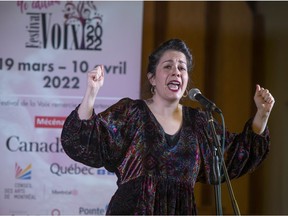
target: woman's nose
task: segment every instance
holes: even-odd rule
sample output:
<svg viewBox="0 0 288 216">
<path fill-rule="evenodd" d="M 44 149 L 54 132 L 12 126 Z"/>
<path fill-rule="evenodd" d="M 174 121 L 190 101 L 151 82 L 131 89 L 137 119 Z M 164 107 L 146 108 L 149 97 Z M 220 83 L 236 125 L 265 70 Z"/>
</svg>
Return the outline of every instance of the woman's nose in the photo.
<svg viewBox="0 0 288 216">
<path fill-rule="evenodd" d="M 174 69 L 172 73 L 173 77 L 174 76 L 180 77 L 181 73 L 178 69 L 179 68 L 174 68 Z"/>
</svg>

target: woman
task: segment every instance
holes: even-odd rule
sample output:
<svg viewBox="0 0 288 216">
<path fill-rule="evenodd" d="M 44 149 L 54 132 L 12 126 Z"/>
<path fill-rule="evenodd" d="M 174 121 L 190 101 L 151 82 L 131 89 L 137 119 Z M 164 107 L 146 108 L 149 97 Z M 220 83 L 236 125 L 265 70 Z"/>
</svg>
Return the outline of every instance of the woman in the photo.
<svg viewBox="0 0 288 216">
<path fill-rule="evenodd" d="M 118 188 L 111 200 L 107 210 L 107 214 L 163 214 L 197 214 L 194 196 L 194 186 L 197 181 L 214 184 L 212 168 L 213 154 L 209 147 L 210 140 L 207 136 L 208 125 L 205 112 L 181 105 L 179 101 L 187 91 L 187 85 L 192 64 L 192 57 L 189 50 L 183 41 L 174 38 L 162 44 L 149 56 L 148 72 L 147 74 L 153 96 L 146 100 L 135 100 L 124 98 L 103 112 L 96 115 L 93 108 L 97 94 L 104 82 L 104 70 L 102 65 L 88 73 L 88 85 L 82 102 L 68 117 L 62 131 L 62 144 L 65 151 L 72 159 L 93 167 L 104 167 L 111 172 L 115 172 L 118 178 Z M 225 160 L 230 178 L 235 178 L 252 171 L 263 161 L 269 150 L 270 140 L 267 122 L 275 100 L 268 90 L 264 89 L 257 84 L 254 99 L 257 109 L 256 115 L 247 122 L 242 133 L 237 134 L 226 132 L 225 147 Z M 222 129 L 219 124 L 215 123 L 216 130 L 221 135 Z"/>
</svg>

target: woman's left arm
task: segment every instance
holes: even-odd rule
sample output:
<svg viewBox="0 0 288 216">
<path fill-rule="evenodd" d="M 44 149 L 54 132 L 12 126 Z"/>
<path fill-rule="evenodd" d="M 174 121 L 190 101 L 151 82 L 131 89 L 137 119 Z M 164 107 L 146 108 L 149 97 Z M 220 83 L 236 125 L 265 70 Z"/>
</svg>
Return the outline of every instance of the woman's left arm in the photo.
<svg viewBox="0 0 288 216">
<path fill-rule="evenodd" d="M 257 111 L 254 117 L 252 125 L 252 129 L 255 133 L 260 134 L 262 134 L 264 131 L 267 125 L 269 117 L 275 102 L 274 98 L 267 88 L 265 89 L 261 87 L 257 83 L 256 88 L 256 89 L 254 97 L 254 101 L 256 105 L 257 109 Z"/>
</svg>

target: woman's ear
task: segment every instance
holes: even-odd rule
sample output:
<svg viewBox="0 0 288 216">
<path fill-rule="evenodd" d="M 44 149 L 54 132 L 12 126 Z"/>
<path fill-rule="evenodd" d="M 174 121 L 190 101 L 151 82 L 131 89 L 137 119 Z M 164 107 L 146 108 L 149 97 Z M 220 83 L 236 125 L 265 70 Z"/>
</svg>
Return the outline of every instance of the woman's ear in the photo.
<svg viewBox="0 0 288 216">
<path fill-rule="evenodd" d="M 154 82 L 155 78 L 154 80 L 154 74 L 150 72 L 148 72 L 147 75 L 147 77 L 151 85 L 153 86 Z"/>
</svg>

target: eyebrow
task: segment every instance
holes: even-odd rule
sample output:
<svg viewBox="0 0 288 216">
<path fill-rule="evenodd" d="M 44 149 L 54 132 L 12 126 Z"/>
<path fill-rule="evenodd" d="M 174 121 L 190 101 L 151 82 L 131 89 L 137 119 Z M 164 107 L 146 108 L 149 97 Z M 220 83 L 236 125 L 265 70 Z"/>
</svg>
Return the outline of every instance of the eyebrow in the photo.
<svg viewBox="0 0 288 216">
<path fill-rule="evenodd" d="M 162 64 L 168 62 L 175 62 L 173 60 L 169 59 L 170 60 L 163 61 Z M 184 61 L 180 60 L 177 61 L 183 64 L 187 65 L 188 64 Z"/>
</svg>

